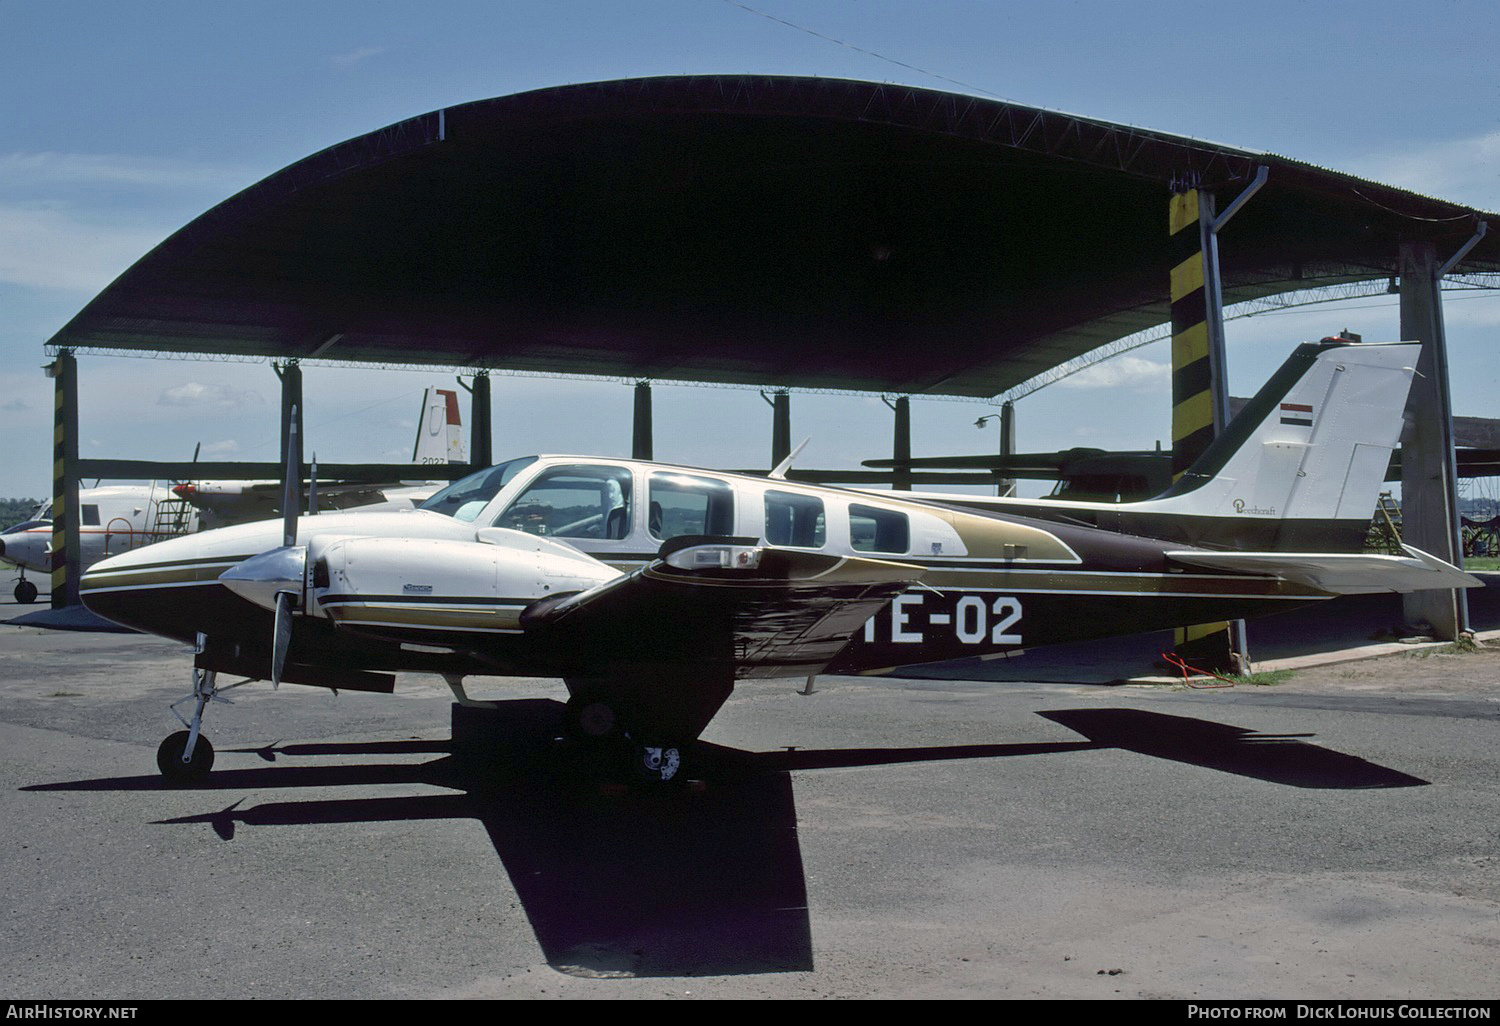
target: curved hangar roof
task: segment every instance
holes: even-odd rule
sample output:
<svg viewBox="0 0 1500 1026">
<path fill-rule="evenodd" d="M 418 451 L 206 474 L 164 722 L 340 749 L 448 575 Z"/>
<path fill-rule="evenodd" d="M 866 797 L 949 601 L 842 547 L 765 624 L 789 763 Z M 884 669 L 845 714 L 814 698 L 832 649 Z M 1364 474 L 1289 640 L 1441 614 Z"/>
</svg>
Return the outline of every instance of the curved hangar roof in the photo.
<svg viewBox="0 0 1500 1026">
<path fill-rule="evenodd" d="M 1167 203 L 1171 181 L 1188 175 L 1219 191 L 1221 208 L 1266 164 L 1270 179 L 1223 232 L 1226 302 L 1332 281 L 1392 275 L 1401 239 L 1431 238 L 1445 257 L 1473 235 L 1476 211 L 1281 158 L 1003 102 L 898 86 L 825 79 L 718 76 L 627 80 L 556 88 L 474 102 L 412 118 L 314 154 L 216 206 L 145 255 L 49 341 L 49 346 L 329 359 L 989 397 L 1088 349 L 1168 319 Z M 1499 232 L 1470 252 L 1464 270 L 1500 270 Z"/>
</svg>

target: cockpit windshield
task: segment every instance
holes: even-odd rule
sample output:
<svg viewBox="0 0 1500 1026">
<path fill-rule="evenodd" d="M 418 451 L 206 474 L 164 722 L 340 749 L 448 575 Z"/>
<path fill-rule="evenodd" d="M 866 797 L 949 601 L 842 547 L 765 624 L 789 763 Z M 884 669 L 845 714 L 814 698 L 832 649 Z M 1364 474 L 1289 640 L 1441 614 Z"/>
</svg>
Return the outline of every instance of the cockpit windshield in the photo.
<svg viewBox="0 0 1500 1026">
<path fill-rule="evenodd" d="M 456 481 L 429 497 L 417 508 L 443 514 L 465 522 L 472 522 L 488 503 L 518 472 L 537 461 L 537 457 L 530 456 L 514 459 L 480 471 Z"/>
</svg>

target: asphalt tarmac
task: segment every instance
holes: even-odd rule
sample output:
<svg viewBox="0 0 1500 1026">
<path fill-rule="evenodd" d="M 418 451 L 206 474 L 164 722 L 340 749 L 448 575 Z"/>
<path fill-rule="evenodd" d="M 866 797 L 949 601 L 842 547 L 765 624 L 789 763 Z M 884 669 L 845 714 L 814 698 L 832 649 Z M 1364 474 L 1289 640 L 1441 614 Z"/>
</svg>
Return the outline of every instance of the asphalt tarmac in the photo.
<svg viewBox="0 0 1500 1026">
<path fill-rule="evenodd" d="M 1429 646 L 1358 662 L 1303 667 L 1275 686 L 1080 683 L 1103 675 L 1097 654 L 1069 681 L 1014 677 L 1023 665 L 925 668 L 902 678 L 820 678 L 810 696 L 796 680 L 743 685 L 707 731 L 683 788 L 613 785 L 595 755 L 555 742 L 563 692 L 558 681 L 476 682 L 471 693 L 502 700 L 496 711 L 457 710 L 441 682 L 402 676 L 395 697 L 251 684 L 211 707 L 205 724 L 219 755 L 206 784 L 171 787 L 155 773 L 155 746 L 178 725 L 166 707 L 189 691 L 187 652 L 157 638 L 0 625 L 0 996 L 10 999 L 315 998 L 1072 998 L 1495 999 L 1500 947 L 1500 643 L 1468 655 Z M 25 608 L 0 604 L 0 621 Z"/>
</svg>

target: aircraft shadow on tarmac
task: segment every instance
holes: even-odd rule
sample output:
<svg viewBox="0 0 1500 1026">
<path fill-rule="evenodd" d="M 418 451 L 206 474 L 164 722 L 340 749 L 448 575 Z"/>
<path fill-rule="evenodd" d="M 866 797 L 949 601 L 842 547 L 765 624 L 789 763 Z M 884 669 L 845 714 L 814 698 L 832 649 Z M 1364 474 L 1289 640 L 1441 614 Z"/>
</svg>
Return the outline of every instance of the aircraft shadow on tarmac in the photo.
<svg viewBox="0 0 1500 1026">
<path fill-rule="evenodd" d="M 560 971 L 585 976 L 685 976 L 810 971 L 813 967 L 810 926 L 790 771 L 798 770 L 1057 753 L 1116 748 L 1301 787 L 1367 788 L 1420 785 L 1423 781 L 1291 738 L 1198 720 L 1133 710 L 1099 709 L 1046 712 L 1041 714 L 1089 738 L 1083 741 L 912 748 L 746 752 L 700 742 L 693 752 L 694 777 L 708 782 L 702 788 L 600 787 L 600 766 L 575 747 L 553 741 L 561 721 L 561 704 L 547 699 L 500 702 L 493 711 L 453 706 L 453 740 L 289 744 L 237 750 L 273 764 L 256 769 L 218 769 L 192 788 L 203 792 L 422 783 L 453 789 L 457 794 L 272 802 L 241 808 L 243 798 L 218 811 L 160 821 L 168 824 L 207 823 L 226 842 L 244 827 L 475 818 L 483 825 L 511 879 L 549 965 Z M 22 790 L 160 790 L 173 787 L 155 775 L 40 784 Z M 426 762 L 321 765 L 278 764 L 284 759 L 436 755 Z"/>
<path fill-rule="evenodd" d="M 1195 765 L 1294 787 L 1326 789 L 1365 789 L 1424 786 L 1427 781 L 1301 740 L 1311 735 L 1273 735 L 1221 723 L 1134 709 L 1099 709 L 1043 711 L 1040 715 L 1085 736 L 1100 747 L 1123 749 L 1158 758 Z"/>
</svg>

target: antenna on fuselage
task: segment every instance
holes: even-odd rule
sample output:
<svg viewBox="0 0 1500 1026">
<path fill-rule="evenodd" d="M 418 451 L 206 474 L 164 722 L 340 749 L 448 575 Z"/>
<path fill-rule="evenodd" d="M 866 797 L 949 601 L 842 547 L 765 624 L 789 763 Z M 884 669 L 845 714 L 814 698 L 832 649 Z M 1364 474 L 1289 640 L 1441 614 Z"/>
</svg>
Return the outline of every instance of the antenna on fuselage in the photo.
<svg viewBox="0 0 1500 1026">
<path fill-rule="evenodd" d="M 786 474 L 799 454 L 810 443 L 810 435 L 793 449 L 768 475 L 770 479 L 784 480 Z"/>
</svg>

